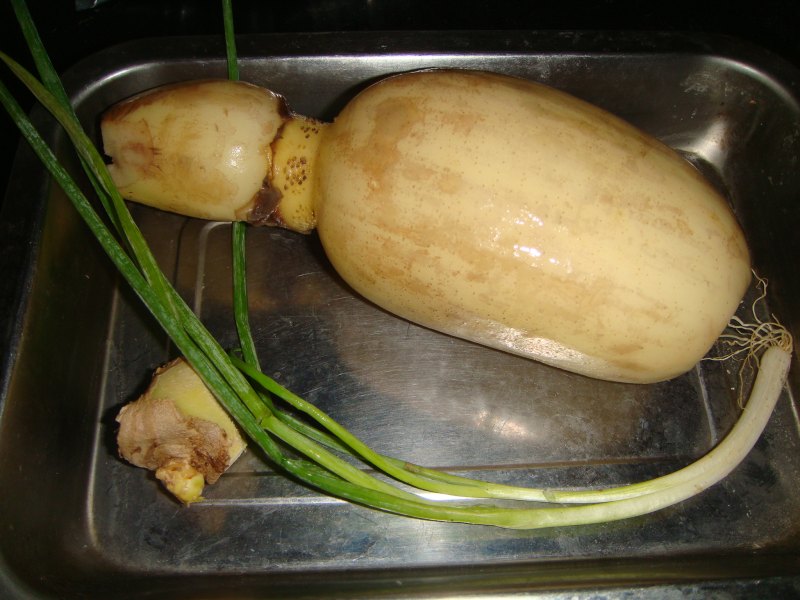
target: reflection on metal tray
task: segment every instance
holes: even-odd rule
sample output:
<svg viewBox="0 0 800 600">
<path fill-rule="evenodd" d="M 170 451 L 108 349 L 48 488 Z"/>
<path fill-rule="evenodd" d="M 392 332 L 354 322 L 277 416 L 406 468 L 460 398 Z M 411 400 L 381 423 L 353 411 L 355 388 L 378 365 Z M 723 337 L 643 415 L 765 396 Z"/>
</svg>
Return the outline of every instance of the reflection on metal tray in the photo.
<svg viewBox="0 0 800 600">
<path fill-rule="evenodd" d="M 608 598 L 651 585 L 698 597 L 714 589 L 749 590 L 767 577 L 772 593 L 798 593 L 800 569 L 800 490 L 798 416 L 791 389 L 783 396 L 762 440 L 743 465 L 723 483 L 684 504 L 633 520 L 589 527 L 526 532 L 408 520 L 323 497 L 276 473 L 252 450 L 207 495 L 207 501 L 184 509 L 164 494 L 149 474 L 120 462 L 114 448 L 114 416 L 119 407 L 142 391 L 153 369 L 173 355 L 169 343 L 115 275 L 58 190 L 47 187 L 31 153 L 22 148 L 9 191 L 3 226 L 27 243 L 7 248 L 18 253 L 23 278 L 13 290 L 18 321 L 5 352 L 5 390 L 0 426 L 0 590 L 21 597 L 247 597 L 260 594 L 396 596 L 555 590 L 547 598 L 580 597 L 580 589 L 603 590 Z M 606 485 L 643 479 L 678 468 L 710 449 L 737 419 L 735 368 L 706 361 L 685 376 L 659 385 L 635 386 L 595 381 L 440 335 L 390 316 L 356 296 L 332 271 L 315 237 L 264 228 L 248 233 L 253 327 L 265 371 L 330 413 L 378 450 L 419 463 L 498 481 L 537 485 Z M 800 112 L 791 92 L 797 73 L 772 57 L 723 39 L 651 35 L 481 33 L 469 35 L 258 36 L 242 39 L 243 78 L 281 92 L 298 112 L 329 119 L 362 87 L 385 74 L 425 67 L 481 68 L 540 80 L 602 105 L 687 154 L 730 198 L 746 231 L 758 271 L 771 280 L 772 307 L 798 336 L 800 276 L 795 265 L 800 221 Z M 98 114 L 112 103 L 143 89 L 181 79 L 225 76 L 219 41 L 201 38 L 124 45 L 83 62 L 66 77 L 82 118 L 92 130 Z M 163 266 L 224 346 L 234 345 L 230 291 L 230 228 L 136 207 L 135 215 Z M 61 155 L 76 173 L 75 162 L 56 132 Z"/>
</svg>

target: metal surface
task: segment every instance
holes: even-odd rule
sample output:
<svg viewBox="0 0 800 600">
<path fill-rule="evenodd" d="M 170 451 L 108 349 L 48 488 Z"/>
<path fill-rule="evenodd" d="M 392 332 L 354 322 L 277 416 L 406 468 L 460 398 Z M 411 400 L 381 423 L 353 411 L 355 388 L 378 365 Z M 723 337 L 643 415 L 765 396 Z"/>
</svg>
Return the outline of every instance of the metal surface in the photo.
<svg viewBox="0 0 800 600">
<path fill-rule="evenodd" d="M 546 598 L 655 596 L 702 597 L 709 593 L 799 595 L 800 591 L 800 473 L 796 375 L 753 454 L 727 480 L 690 501 L 650 516 L 599 526 L 526 532 L 408 520 L 323 497 L 274 472 L 256 451 L 249 451 L 200 503 L 185 509 L 167 497 L 149 474 L 119 461 L 114 448 L 114 416 L 121 405 L 142 391 L 152 370 L 172 356 L 171 346 L 111 269 L 58 190 L 47 188 L 33 157 L 22 147 L 2 218 L 4 230 L 27 245 L 8 248 L 22 274 L 6 282 L 2 295 L 17 318 L 9 328 L 0 429 L 0 588 L 8 597 L 206 598 L 266 595 L 375 597 L 546 592 Z M 316 238 L 272 229 L 248 231 L 252 318 L 264 370 L 335 417 L 378 450 L 419 463 L 500 481 L 536 485 L 604 485 L 647 478 L 677 468 L 706 452 L 736 420 L 736 365 L 704 361 L 691 373 L 661 385 L 635 386 L 594 381 L 433 333 L 388 315 L 354 295 L 331 270 Z M 652 35 L 486 34 L 410 37 L 386 35 L 253 37 L 241 40 L 243 78 L 281 92 L 297 112 L 330 119 L 361 87 L 387 73 L 434 66 L 481 68 L 541 80 L 607 108 L 687 154 L 729 197 L 748 235 L 757 270 L 770 280 L 772 307 L 797 336 L 800 289 L 796 232 L 800 226 L 800 111 L 793 93 L 797 73 L 772 57 L 723 39 Z M 143 89 L 179 79 L 225 76 L 219 41 L 200 38 L 126 45 L 97 56 L 73 69 L 67 80 L 88 128 L 108 105 Z M 134 213 L 167 272 L 225 346 L 235 344 L 230 305 L 230 228 L 139 208 Z M 62 157 L 74 168 L 74 160 L 59 139 Z"/>
</svg>

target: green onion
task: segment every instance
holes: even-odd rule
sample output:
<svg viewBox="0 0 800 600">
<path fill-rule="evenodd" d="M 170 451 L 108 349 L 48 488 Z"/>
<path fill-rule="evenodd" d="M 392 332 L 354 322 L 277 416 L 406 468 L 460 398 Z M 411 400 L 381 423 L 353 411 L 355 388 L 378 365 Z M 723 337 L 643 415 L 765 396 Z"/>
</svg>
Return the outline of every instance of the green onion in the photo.
<svg viewBox="0 0 800 600">
<path fill-rule="evenodd" d="M 0 101 L 121 274 L 223 406 L 262 452 L 276 465 L 317 490 L 366 506 L 410 517 L 518 528 L 538 528 L 603 522 L 651 513 L 691 497 L 724 478 L 741 462 L 759 438 L 782 392 L 792 355 L 792 337 L 775 321 L 750 326 L 738 321 L 728 341 L 747 352 L 763 351 L 751 395 L 738 422 L 721 443 L 705 456 L 682 470 L 650 481 L 601 490 L 562 490 L 529 488 L 490 483 L 433 470 L 377 453 L 322 411 L 261 373 L 247 313 L 245 225 L 232 225 L 234 316 L 243 360 L 226 353 L 172 287 L 157 264 L 106 169 L 101 156 L 83 131 L 46 53 L 23 0 L 11 0 L 39 72 L 41 82 L 2 52 L 0 58 L 65 129 L 101 202 L 110 226 L 103 220 L 49 148 L 6 87 L 0 82 Z M 239 78 L 233 29 L 231 0 L 222 0 L 229 79 Z M 466 498 L 532 501 L 534 506 L 474 504 Z M 274 396 L 320 425 L 320 429 L 276 406 Z M 354 456 L 389 476 L 389 480 L 376 477 L 351 463 Z M 415 489 L 442 494 L 436 501 L 421 496 Z M 414 489 L 396 486 L 392 478 Z M 540 506 L 547 501 L 558 506 Z"/>
</svg>

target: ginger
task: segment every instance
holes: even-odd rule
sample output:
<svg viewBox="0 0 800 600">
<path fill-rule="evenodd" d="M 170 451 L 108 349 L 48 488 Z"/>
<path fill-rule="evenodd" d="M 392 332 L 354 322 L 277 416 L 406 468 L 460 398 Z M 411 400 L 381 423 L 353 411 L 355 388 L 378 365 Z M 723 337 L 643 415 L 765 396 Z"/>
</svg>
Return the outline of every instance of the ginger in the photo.
<svg viewBox="0 0 800 600">
<path fill-rule="evenodd" d="M 214 484 L 244 451 L 245 443 L 234 424 L 199 377 L 185 360 L 179 358 L 158 369 L 150 385 L 141 397 L 123 407 L 117 417 L 119 428 L 117 439 L 119 452 L 122 458 L 135 465 L 155 471 L 155 475 L 175 497 L 186 504 L 201 500 L 204 484 Z"/>
</svg>

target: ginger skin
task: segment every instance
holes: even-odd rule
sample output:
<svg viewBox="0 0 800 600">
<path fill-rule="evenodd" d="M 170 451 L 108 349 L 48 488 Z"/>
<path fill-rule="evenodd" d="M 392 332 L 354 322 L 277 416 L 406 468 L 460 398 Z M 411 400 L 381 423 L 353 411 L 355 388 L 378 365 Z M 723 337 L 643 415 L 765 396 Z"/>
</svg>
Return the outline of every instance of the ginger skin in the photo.
<svg viewBox="0 0 800 600">
<path fill-rule="evenodd" d="M 203 485 L 215 483 L 244 450 L 245 443 L 233 423 L 197 375 L 183 359 L 177 359 L 158 369 L 149 387 L 141 397 L 123 407 L 117 417 L 119 428 L 117 439 L 120 456 L 134 465 L 155 471 L 156 476 L 175 497 L 186 504 L 202 500 Z"/>
</svg>

